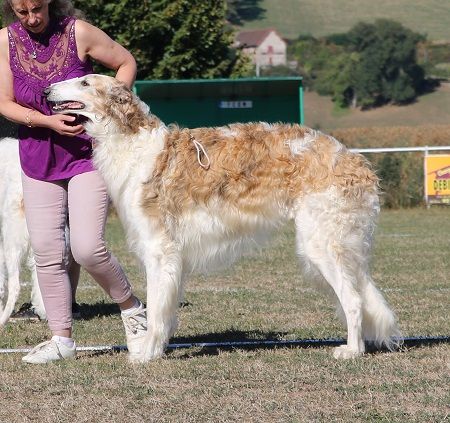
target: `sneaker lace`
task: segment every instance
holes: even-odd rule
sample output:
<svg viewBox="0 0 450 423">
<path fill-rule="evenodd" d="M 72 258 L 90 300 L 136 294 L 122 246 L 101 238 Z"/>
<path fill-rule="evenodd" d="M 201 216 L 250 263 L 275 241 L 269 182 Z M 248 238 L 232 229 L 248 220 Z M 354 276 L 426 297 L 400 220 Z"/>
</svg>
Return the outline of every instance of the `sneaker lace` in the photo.
<svg viewBox="0 0 450 423">
<path fill-rule="evenodd" d="M 54 344 L 52 340 L 47 340 L 49 341 L 45 341 L 37 345 L 31 350 L 29 354 L 33 354 L 39 351 L 40 353 L 41 351 L 44 352 L 51 351 L 53 348 L 53 344 Z"/>
<path fill-rule="evenodd" d="M 123 319 L 124 323 L 125 326 L 127 330 L 134 334 L 138 333 L 138 331 L 146 331 L 147 329 L 147 324 L 146 320 L 145 311 L 140 310 L 139 312 L 133 315 L 127 317 Z"/>
</svg>

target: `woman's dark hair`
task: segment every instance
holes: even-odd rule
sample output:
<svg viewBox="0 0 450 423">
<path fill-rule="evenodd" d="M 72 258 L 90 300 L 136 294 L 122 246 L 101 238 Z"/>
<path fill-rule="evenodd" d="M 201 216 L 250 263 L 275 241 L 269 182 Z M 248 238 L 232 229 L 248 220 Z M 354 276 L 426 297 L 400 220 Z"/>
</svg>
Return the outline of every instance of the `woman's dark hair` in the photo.
<svg viewBox="0 0 450 423">
<path fill-rule="evenodd" d="M 84 19 L 85 17 L 83 13 L 79 10 L 74 8 L 71 0 L 49 0 L 49 15 L 52 17 L 57 16 L 72 16 Z M 12 9 L 11 0 L 2 0 L 2 15 L 3 25 L 8 25 L 13 22 L 17 20 L 17 18 Z M 42 0 L 47 2 L 48 0 Z"/>
</svg>

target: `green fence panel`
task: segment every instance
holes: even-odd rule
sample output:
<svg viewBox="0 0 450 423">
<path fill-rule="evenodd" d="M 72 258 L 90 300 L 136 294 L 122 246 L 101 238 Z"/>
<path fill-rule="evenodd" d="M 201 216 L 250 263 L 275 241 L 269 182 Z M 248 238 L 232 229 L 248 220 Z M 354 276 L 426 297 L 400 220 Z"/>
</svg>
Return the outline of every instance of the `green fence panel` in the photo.
<svg viewBox="0 0 450 423">
<path fill-rule="evenodd" d="M 280 77 L 276 78 L 209 79 L 201 80 L 136 81 L 134 89 L 138 96 L 149 105 L 152 112 L 167 124 L 174 123 L 184 127 L 217 126 L 235 122 L 250 122 L 254 121 L 304 123 L 302 77 Z"/>
</svg>

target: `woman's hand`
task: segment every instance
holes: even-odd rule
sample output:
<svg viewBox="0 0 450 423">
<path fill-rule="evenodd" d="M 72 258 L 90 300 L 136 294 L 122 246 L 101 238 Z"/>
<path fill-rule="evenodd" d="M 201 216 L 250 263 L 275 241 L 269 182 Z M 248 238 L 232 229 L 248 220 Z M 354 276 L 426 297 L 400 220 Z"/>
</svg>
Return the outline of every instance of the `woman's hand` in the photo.
<svg viewBox="0 0 450 423">
<path fill-rule="evenodd" d="M 42 114 L 42 122 L 35 122 L 38 124 L 35 126 L 41 126 L 46 127 L 53 130 L 59 134 L 67 136 L 74 136 L 78 135 L 84 131 L 83 125 L 79 124 L 74 124 L 76 117 L 74 116 L 62 114 L 53 114 L 55 115 L 45 116 L 45 118 Z"/>
</svg>

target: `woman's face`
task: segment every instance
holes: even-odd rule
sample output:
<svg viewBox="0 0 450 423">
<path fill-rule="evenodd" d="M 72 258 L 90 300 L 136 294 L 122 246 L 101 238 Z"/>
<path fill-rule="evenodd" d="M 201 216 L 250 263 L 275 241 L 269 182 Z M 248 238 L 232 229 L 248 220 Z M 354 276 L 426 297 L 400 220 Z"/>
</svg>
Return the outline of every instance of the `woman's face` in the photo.
<svg viewBox="0 0 450 423">
<path fill-rule="evenodd" d="M 24 28 L 34 33 L 39 33 L 45 30 L 49 22 L 49 0 L 9 0 L 12 9 Z"/>
</svg>

